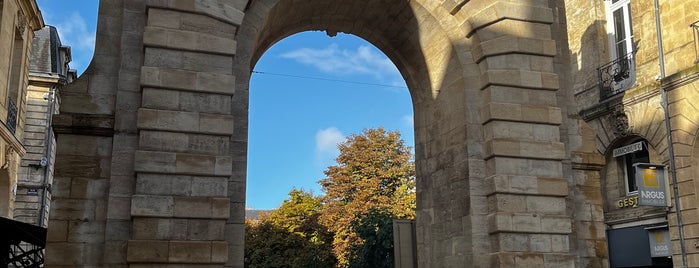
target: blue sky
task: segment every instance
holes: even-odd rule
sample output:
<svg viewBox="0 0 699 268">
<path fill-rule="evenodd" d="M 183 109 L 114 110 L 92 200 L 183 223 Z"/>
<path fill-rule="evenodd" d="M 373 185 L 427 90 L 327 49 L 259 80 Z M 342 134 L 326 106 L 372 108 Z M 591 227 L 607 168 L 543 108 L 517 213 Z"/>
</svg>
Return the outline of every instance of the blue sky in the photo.
<svg viewBox="0 0 699 268">
<path fill-rule="evenodd" d="M 303 32 L 283 39 L 265 52 L 255 67 L 256 72 L 251 76 L 250 94 L 247 199 L 247 207 L 257 209 L 270 209 L 279 206 L 292 188 L 301 188 L 318 194 L 323 194 L 317 181 L 324 177 L 323 171 L 334 162 L 338 153 L 336 145 L 344 140 L 347 135 L 360 132 L 364 129 L 382 126 L 388 130 L 399 130 L 409 146 L 413 147 L 413 116 L 411 100 L 403 79 L 391 61 L 371 44 L 353 35 L 339 34 L 335 37 L 329 37 L 323 32 Z M 57 27 L 63 43 L 72 47 L 73 59 L 71 67 L 82 73 L 92 57 L 94 46 L 97 0 L 72 0 L 69 6 L 64 1 L 48 0 L 37 0 L 47 24 Z"/>
</svg>

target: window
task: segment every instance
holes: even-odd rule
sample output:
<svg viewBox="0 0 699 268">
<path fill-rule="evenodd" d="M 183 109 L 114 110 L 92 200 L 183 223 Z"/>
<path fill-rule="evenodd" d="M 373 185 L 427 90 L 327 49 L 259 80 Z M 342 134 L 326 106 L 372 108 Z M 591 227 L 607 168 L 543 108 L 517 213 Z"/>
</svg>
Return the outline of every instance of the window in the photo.
<svg viewBox="0 0 699 268">
<path fill-rule="evenodd" d="M 11 58 L 11 66 L 9 78 L 10 81 L 8 89 L 7 104 L 7 110 L 6 126 L 10 132 L 15 133 L 17 122 L 18 107 L 21 103 L 20 93 L 22 93 L 21 87 L 25 86 L 23 83 L 25 74 L 22 70 L 23 61 L 27 57 L 24 57 L 25 51 L 24 49 L 25 45 L 24 41 L 20 32 L 16 30 Z"/>
<path fill-rule="evenodd" d="M 635 179 L 635 170 L 632 164 L 639 163 L 650 163 L 650 159 L 648 151 L 644 142 L 641 150 L 630 153 L 623 156 L 624 165 L 625 169 L 626 181 L 626 190 L 627 194 L 631 193 L 635 193 L 638 189 Z"/>
<path fill-rule="evenodd" d="M 631 23 L 630 0 L 612 0 L 608 5 L 608 27 L 607 27 L 610 40 L 610 54 L 611 60 L 616 60 L 624 57 L 633 52 L 633 33 Z"/>
<path fill-rule="evenodd" d="M 599 68 L 602 89 L 606 91 L 601 95 L 610 96 L 622 92 L 632 86 L 635 82 L 635 77 L 634 48 L 630 0 L 607 0 L 605 2 L 607 9 L 607 32 L 609 40 L 609 47 L 610 63 Z"/>
</svg>

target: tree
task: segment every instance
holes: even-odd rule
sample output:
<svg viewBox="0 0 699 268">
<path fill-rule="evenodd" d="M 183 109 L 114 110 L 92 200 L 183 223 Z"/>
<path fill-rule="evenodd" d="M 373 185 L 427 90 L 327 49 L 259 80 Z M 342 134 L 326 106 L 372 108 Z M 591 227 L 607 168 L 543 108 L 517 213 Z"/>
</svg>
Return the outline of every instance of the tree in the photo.
<svg viewBox="0 0 699 268">
<path fill-rule="evenodd" d="M 393 216 L 389 211 L 372 208 L 365 214 L 360 217 L 354 219 L 351 224 L 351 228 L 363 242 L 362 245 L 350 248 L 349 268 L 362 268 L 366 267 L 379 268 L 392 268 L 394 265 L 393 224 Z"/>
<path fill-rule="evenodd" d="M 410 148 L 406 146 L 398 131 L 386 131 L 382 128 L 362 130 L 362 134 L 354 134 L 349 136 L 346 141 L 338 146 L 340 153 L 336 159 L 337 165 L 328 167 L 325 172 L 326 178 L 319 181 L 325 194 L 323 201 L 325 205 L 320 221 L 331 229 L 335 234 L 333 245 L 333 250 L 338 258 L 340 266 L 345 267 L 350 263 L 350 252 L 352 248 L 362 247 L 364 241 L 352 228 L 352 222 L 363 215 L 367 215 L 371 209 L 388 212 L 394 218 L 414 218 L 415 202 L 415 169 Z"/>
<path fill-rule="evenodd" d="M 259 222 L 246 221 L 246 234 L 245 263 L 246 267 L 301 267 L 328 268 L 336 266 L 336 259 L 332 252 L 332 233 L 324 226 L 319 223 L 319 216 L 322 210 L 322 204 L 319 198 L 310 193 L 300 190 L 294 189 L 289 192 L 289 196 L 278 209 L 274 210 L 268 214 L 261 215 Z"/>
</svg>

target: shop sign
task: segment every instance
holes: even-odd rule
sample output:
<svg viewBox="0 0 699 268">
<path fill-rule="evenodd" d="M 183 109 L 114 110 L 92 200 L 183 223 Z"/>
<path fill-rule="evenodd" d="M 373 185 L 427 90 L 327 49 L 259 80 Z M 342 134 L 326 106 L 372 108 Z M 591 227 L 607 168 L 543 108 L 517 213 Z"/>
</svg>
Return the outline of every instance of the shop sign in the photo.
<svg viewBox="0 0 699 268">
<path fill-rule="evenodd" d="M 663 165 L 646 164 L 642 163 L 637 163 L 633 165 L 635 169 L 636 178 L 635 178 L 638 189 L 639 205 L 646 206 L 667 206 L 667 196 L 665 184 L 664 167 Z"/>
<path fill-rule="evenodd" d="M 36 188 L 28 188 L 27 193 L 27 195 L 38 195 L 38 189 Z"/>
<path fill-rule="evenodd" d="M 638 201 L 639 199 L 637 195 L 635 196 L 629 196 L 624 198 L 617 201 L 617 207 L 619 208 L 634 207 L 638 205 Z"/>
<path fill-rule="evenodd" d="M 617 157 L 621 156 L 638 151 L 644 150 L 643 149 L 643 141 L 641 141 L 621 147 L 614 149 L 613 150 L 613 157 Z"/>
<path fill-rule="evenodd" d="M 652 229 L 648 230 L 648 234 L 650 245 L 650 251 L 651 257 L 666 257 L 672 255 L 671 248 L 669 230 L 664 228 L 659 229 Z"/>
</svg>

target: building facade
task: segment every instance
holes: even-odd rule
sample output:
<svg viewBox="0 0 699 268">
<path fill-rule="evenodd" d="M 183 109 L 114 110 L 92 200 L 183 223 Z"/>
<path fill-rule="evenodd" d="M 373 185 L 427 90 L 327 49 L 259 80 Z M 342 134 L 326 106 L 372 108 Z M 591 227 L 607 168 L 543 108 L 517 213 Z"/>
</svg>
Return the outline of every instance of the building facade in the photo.
<svg viewBox="0 0 699 268">
<path fill-rule="evenodd" d="M 699 258 L 696 245 L 699 233 L 697 189 L 699 172 L 697 132 L 699 125 L 699 115 L 696 104 L 699 99 L 699 64 L 697 26 L 699 15 L 698 1 L 641 1 L 614 0 L 610 1 L 565 1 L 579 7 L 588 16 L 579 16 L 577 8 L 567 11 L 568 25 L 567 42 L 572 53 L 570 86 L 580 115 L 580 131 L 590 132 L 590 139 L 580 142 L 580 152 L 591 153 L 588 162 L 580 166 L 583 174 L 579 190 L 583 195 L 593 191 L 601 201 L 575 205 L 587 212 L 576 217 L 587 217 L 579 228 L 588 239 L 587 245 L 597 245 L 596 250 L 607 252 L 610 267 L 699 267 Z M 633 166 L 639 163 L 656 164 L 659 171 L 653 173 Z M 655 205 L 644 205 L 642 201 L 655 198 L 661 201 Z M 664 189 L 662 196 L 650 194 L 649 189 Z"/>
<path fill-rule="evenodd" d="M 34 32 L 44 26 L 42 16 L 34 0 L 2 0 L 0 4 L 0 118 L 1 124 L 0 131 L 0 217 L 13 218 L 18 182 L 19 162 L 26 152 L 23 142 L 23 137 L 27 105 L 25 99 L 27 92 L 29 70 L 29 60 Z"/>
<path fill-rule="evenodd" d="M 21 160 L 20 164 L 14 219 L 43 227 L 47 227 L 49 207 L 51 198 L 50 190 L 53 183 L 53 176 L 56 146 L 54 133 L 51 124 L 53 115 L 58 113 L 60 103 L 58 99 L 60 88 L 73 81 L 77 76 L 76 71 L 70 69 L 69 64 L 71 60 L 71 50 L 69 46 L 64 46 L 61 42 L 56 28 L 52 26 L 47 26 L 35 32 L 30 60 L 29 75 L 29 85 L 27 91 L 27 108 L 23 143 L 26 149 L 27 153 Z"/>
<path fill-rule="evenodd" d="M 85 74 L 62 91 L 61 113 L 53 118 L 57 139 L 56 166 L 46 254 L 47 266 L 62 267 L 108 265 L 118 267 L 178 266 L 243 267 L 245 195 L 249 81 L 254 65 L 267 48 L 288 35 L 309 30 L 352 33 L 374 44 L 396 64 L 410 90 L 414 108 L 417 200 L 416 232 L 417 267 L 683 267 L 699 267 L 699 214 L 696 197 L 699 169 L 697 136 L 699 131 L 696 28 L 689 26 L 699 19 L 699 0 L 674 1 L 584 0 L 421 0 L 409 1 L 305 0 L 261 0 L 135 1 L 101 0 L 95 57 Z"/>
</svg>

